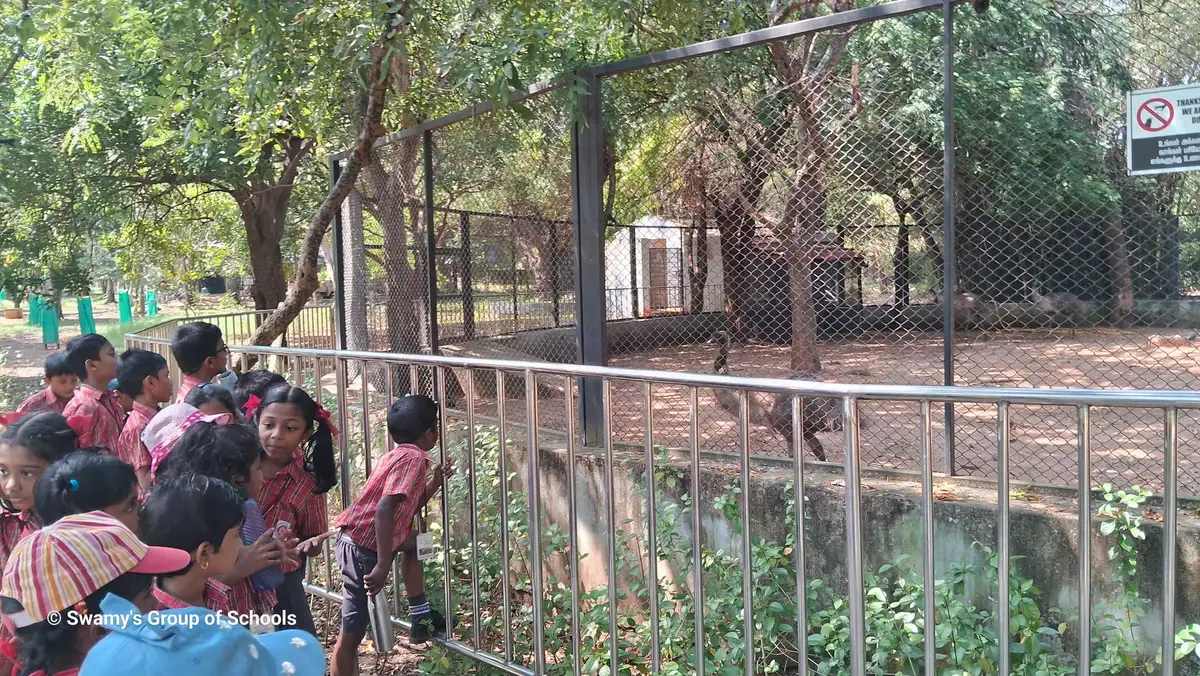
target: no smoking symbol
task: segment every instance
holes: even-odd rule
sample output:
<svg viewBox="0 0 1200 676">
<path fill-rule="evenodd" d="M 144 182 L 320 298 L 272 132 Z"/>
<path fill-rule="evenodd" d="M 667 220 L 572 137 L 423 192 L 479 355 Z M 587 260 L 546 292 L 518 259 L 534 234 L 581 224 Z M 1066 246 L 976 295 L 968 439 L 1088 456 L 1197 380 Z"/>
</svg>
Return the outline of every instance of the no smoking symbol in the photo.
<svg viewBox="0 0 1200 676">
<path fill-rule="evenodd" d="M 1146 132 L 1158 132 L 1167 128 L 1174 119 L 1174 108 L 1168 100 L 1161 98 L 1153 98 L 1143 103 L 1138 109 L 1136 119 L 1139 126 Z"/>
</svg>

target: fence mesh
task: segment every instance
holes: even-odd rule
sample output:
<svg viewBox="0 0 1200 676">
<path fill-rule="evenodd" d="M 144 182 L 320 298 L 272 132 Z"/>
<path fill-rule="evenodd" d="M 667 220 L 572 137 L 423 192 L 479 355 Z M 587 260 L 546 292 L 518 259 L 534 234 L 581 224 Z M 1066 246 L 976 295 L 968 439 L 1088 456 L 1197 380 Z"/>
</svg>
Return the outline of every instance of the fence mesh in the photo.
<svg viewBox="0 0 1200 676">
<path fill-rule="evenodd" d="M 346 291 L 348 346 L 412 353 L 433 350 L 429 303 L 436 304 L 437 349 L 443 353 L 525 360 L 577 362 L 576 316 L 605 313 L 608 365 L 853 382 L 1024 387 L 1192 388 L 1198 371 L 1191 328 L 1200 325 L 1193 295 L 1200 286 L 1200 184 L 1194 173 L 1130 178 L 1125 163 L 1126 91 L 1194 82 L 1200 72 L 1200 10 L 1180 0 L 1113 3 L 1103 0 L 997 3 L 981 16 L 968 5 L 955 9 L 954 248 L 944 251 L 942 19 L 932 12 L 854 26 L 602 79 L 604 142 L 604 308 L 577 308 L 572 200 L 578 159 L 571 156 L 571 102 L 563 89 L 433 131 L 434 248 L 426 246 L 421 137 L 380 148 L 342 214 Z M 1012 414 L 1012 478 L 1067 485 L 1076 482 L 1074 411 L 1029 407 Z M 1149 460 L 1162 450 L 1157 421 L 1126 409 L 1093 416 L 1094 482 L 1162 484 Z M 961 404 L 953 410 L 951 443 L 941 407 L 934 416 L 935 471 L 994 477 L 995 410 Z M 862 458 L 869 466 L 918 469 L 919 437 L 912 406 L 863 402 Z M 790 456 L 785 403 L 762 394 L 751 397 L 750 451 L 756 455 Z M 701 441 L 708 450 L 737 452 L 737 393 L 701 391 Z M 837 408 L 818 400 L 806 402 L 806 452 L 837 462 L 844 444 Z M 656 394 L 656 444 L 681 448 L 688 439 L 688 396 Z M 614 383 L 612 431 L 616 442 L 641 443 L 643 430 L 637 386 Z M 1181 428 L 1180 482 L 1183 493 L 1200 493 L 1200 472 L 1189 449 L 1188 414 Z M 948 262 L 954 271 L 948 374 L 943 290 Z M 480 382 L 480 408 L 494 407 L 495 376 Z M 436 269 L 435 299 L 429 299 L 428 258 Z M 561 432 L 562 416 L 549 415 L 542 423 Z M 506 379 L 515 397 L 524 385 L 516 375 Z M 452 404 L 462 385 L 457 377 L 447 387 Z M 561 391 L 544 391 L 553 411 Z"/>
</svg>

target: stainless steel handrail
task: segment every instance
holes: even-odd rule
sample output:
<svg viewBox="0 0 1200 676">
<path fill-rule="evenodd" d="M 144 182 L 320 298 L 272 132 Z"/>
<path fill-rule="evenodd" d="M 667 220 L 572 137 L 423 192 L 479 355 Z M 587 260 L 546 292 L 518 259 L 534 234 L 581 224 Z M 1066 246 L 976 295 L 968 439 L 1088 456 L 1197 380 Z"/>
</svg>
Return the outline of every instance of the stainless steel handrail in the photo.
<svg viewBox="0 0 1200 676">
<path fill-rule="evenodd" d="M 740 508 L 744 642 L 750 646 L 755 632 L 748 490 L 751 457 L 748 452 L 749 394 L 755 391 L 838 398 L 845 422 L 846 560 L 849 571 L 850 676 L 865 676 L 867 640 L 864 609 L 863 512 L 861 501 L 861 450 L 859 405 L 870 400 L 910 401 L 920 403 L 920 424 L 923 610 L 928 618 L 934 603 L 931 407 L 934 402 L 978 403 L 992 405 L 996 414 L 997 477 L 996 481 L 999 599 L 1007 598 L 1010 544 L 1009 467 L 1011 405 L 1068 406 L 1076 410 L 1081 533 L 1090 533 L 1090 406 L 1161 409 L 1164 445 L 1162 509 L 1164 516 L 1161 623 L 1164 654 L 1173 654 L 1175 607 L 1178 410 L 1200 408 L 1200 395 L 1176 391 L 994 388 L 832 383 L 461 357 L 232 345 L 236 353 L 288 361 L 285 375 L 303 384 L 307 361 L 316 380 L 334 372 L 339 427 L 346 430 L 354 397 L 360 398 L 364 456 L 372 456 L 372 388 L 367 383 L 373 369 L 386 372 L 390 399 L 394 365 L 408 368 L 411 387 L 430 382 L 442 398 L 450 369 L 465 377 L 465 420 L 471 424 L 481 419 L 473 404 L 480 391 L 479 374 L 491 374 L 496 380 L 496 413 L 503 427 L 506 416 L 505 378 L 523 380 L 523 406 L 526 417 L 524 440 L 530 450 L 539 447 L 539 383 L 563 382 L 570 405 L 565 407 L 568 416 L 575 412 L 571 389 L 577 377 L 599 379 L 602 387 L 604 491 L 608 524 L 616 524 L 615 486 L 618 482 L 612 436 L 612 382 L 639 382 L 645 461 L 653 477 L 654 394 L 661 385 L 685 389 L 690 404 L 691 430 L 687 452 L 694 501 L 698 501 L 701 457 L 696 395 L 703 387 L 739 392 L 737 464 L 743 488 Z M 580 614 L 578 513 L 575 490 L 568 490 L 570 586 L 572 656 L 546 654 L 545 569 L 540 544 L 541 518 L 553 498 L 541 491 L 540 453 L 530 451 L 524 475 L 528 493 L 529 572 L 533 622 L 532 653 L 516 653 L 509 609 L 509 580 L 503 580 L 503 646 L 486 647 L 479 624 L 481 598 L 478 567 L 473 564 L 454 573 L 471 578 L 469 597 L 463 599 L 474 625 L 467 640 L 442 640 L 443 647 L 510 674 L 545 674 L 548 659 L 571 659 L 573 673 L 580 673 L 578 625 Z M 797 510 L 803 506 L 802 397 L 793 397 L 792 414 Z M 619 601 L 615 525 L 594 540 L 607 546 L 608 606 L 613 609 Z M 473 484 L 464 503 L 453 508 L 470 510 L 469 549 L 480 550 L 473 447 L 466 472 Z M 611 670 L 623 669 L 616 613 L 609 614 L 604 642 Z M 342 500 L 345 505 L 353 491 L 349 441 L 342 435 Z M 508 569 L 511 547 L 506 497 L 503 487 L 499 548 Z M 127 344 L 164 352 L 170 347 L 167 338 L 129 334 Z M 797 518 L 796 576 L 798 588 L 804 589 L 803 516 Z M 1090 608 L 1084 608 L 1078 650 L 1084 658 L 1090 653 Z M 574 481 L 577 454 L 574 425 L 568 423 L 567 474 Z M 1089 584 L 1092 570 L 1089 545 L 1081 545 L 1077 579 Z M 647 564 L 651 599 L 674 582 L 660 579 L 654 565 Z M 697 645 L 704 645 L 703 601 L 698 602 L 693 625 Z M 701 521 L 695 509 L 691 521 L 693 555 L 699 554 Z M 929 625 L 924 629 L 927 674 L 936 658 Z M 655 636 L 645 660 L 661 665 L 662 643 Z M 704 578 L 697 572 L 689 581 L 695 599 L 704 599 Z M 327 599 L 341 598 L 334 591 L 309 582 L 309 592 Z M 1001 603 L 996 616 L 999 629 L 1010 619 L 1007 604 Z M 443 491 L 441 513 L 445 525 L 454 513 Z M 346 370 L 353 362 L 362 383 L 352 388 Z M 747 651 L 744 673 L 757 673 L 753 651 Z M 804 626 L 797 623 L 798 650 L 806 652 Z M 442 530 L 446 565 L 450 564 L 448 527 Z M 1001 649 L 998 663 L 1002 669 L 1010 665 L 1010 656 Z M 696 668 L 703 668 L 704 651 L 695 651 Z M 654 538 L 645 557 L 658 556 Z M 1169 676 L 1174 666 L 1168 658 L 1162 671 Z M 509 437 L 501 432 L 501 459 Z M 518 472 L 501 464 L 505 477 Z M 1081 600 L 1090 601 L 1088 590 L 1081 590 Z M 445 576 L 447 600 L 452 588 Z M 326 553 L 326 580 L 331 574 Z"/>
</svg>

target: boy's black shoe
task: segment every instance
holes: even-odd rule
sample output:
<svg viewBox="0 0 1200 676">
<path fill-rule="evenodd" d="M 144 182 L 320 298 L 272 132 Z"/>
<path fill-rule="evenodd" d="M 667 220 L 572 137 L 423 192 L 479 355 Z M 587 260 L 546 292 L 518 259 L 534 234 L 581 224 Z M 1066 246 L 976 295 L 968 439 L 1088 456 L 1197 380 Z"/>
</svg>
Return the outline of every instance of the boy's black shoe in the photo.
<svg viewBox="0 0 1200 676">
<path fill-rule="evenodd" d="M 432 626 L 434 633 L 444 634 L 447 629 L 447 625 L 446 618 L 439 612 L 435 610 L 430 610 L 429 622 Z"/>
<path fill-rule="evenodd" d="M 410 644 L 421 644 L 429 642 L 433 637 L 433 631 L 431 617 L 426 617 L 419 621 L 412 623 L 410 633 Z"/>
</svg>

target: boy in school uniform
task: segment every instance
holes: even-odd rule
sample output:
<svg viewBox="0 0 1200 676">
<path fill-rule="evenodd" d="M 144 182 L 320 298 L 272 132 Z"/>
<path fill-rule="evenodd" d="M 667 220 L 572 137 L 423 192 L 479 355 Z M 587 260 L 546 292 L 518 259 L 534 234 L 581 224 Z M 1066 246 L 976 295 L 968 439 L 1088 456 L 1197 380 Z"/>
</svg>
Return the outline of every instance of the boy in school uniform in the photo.
<svg viewBox="0 0 1200 676">
<path fill-rule="evenodd" d="M 118 440 L 117 453 L 122 460 L 134 468 L 142 491 L 148 490 L 151 482 L 151 456 L 141 437 L 147 425 L 159 411 L 159 406 L 170 401 L 173 389 L 167 362 L 162 356 L 146 350 L 132 349 L 122 354 L 118 363 L 118 385 L 121 392 L 133 398 L 132 408 Z"/>
<path fill-rule="evenodd" d="M 432 460 L 428 452 L 437 441 L 439 432 L 439 412 L 437 403 L 424 395 L 410 395 L 397 400 L 388 410 L 389 432 L 397 446 L 378 461 L 362 492 L 333 524 L 342 531 L 336 545 L 336 556 L 344 581 L 341 630 L 334 652 L 332 676 L 353 676 L 357 666 L 357 649 L 365 635 L 369 620 L 367 597 L 377 595 L 386 584 L 392 561 L 397 553 L 403 552 L 401 568 L 408 597 L 412 627 L 411 641 L 415 643 L 428 641 L 434 631 L 446 631 L 445 617 L 431 609 L 424 595 L 423 568 L 416 551 L 416 534 L 413 524 L 418 512 L 455 471 L 451 460 L 436 468 L 427 483 L 426 476 Z"/>
<path fill-rule="evenodd" d="M 86 334 L 69 340 L 67 344 L 67 359 L 73 371 L 81 381 L 80 387 L 63 412 L 64 417 L 89 416 L 91 424 L 79 434 L 77 446 L 83 448 L 98 446 L 105 447 L 112 454 L 116 454 L 121 430 L 125 420 L 125 414 L 116 398 L 108 389 L 110 381 L 117 376 L 117 361 L 115 349 L 107 339 L 98 334 Z"/>
<path fill-rule="evenodd" d="M 44 363 L 44 381 L 47 386 L 44 390 L 25 399 L 17 408 L 17 413 L 28 414 L 46 411 L 62 413 L 75 394 L 79 379 L 72 370 L 64 353 L 57 352 L 48 356 Z"/>
<path fill-rule="evenodd" d="M 171 346 L 172 353 L 183 374 L 179 389 L 174 403 L 183 403 L 192 389 L 201 384 L 212 381 L 215 377 L 227 371 L 229 350 L 218 326 L 205 322 L 195 322 L 181 325 L 173 334 Z"/>
</svg>

